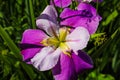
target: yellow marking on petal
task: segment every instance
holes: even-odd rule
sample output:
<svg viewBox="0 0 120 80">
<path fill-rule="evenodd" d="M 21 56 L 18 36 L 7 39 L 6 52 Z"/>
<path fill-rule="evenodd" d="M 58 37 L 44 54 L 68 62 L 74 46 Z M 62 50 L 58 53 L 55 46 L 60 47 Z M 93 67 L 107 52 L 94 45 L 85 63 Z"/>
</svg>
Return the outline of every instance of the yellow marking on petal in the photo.
<svg viewBox="0 0 120 80">
<path fill-rule="evenodd" d="M 47 41 L 47 39 L 45 39 L 40 42 L 40 43 L 44 45 L 44 46 L 48 46 Z"/>
<path fill-rule="evenodd" d="M 60 41 L 65 41 L 65 39 L 68 33 L 68 28 L 62 28 L 60 29 L 59 38 Z"/>
<path fill-rule="evenodd" d="M 70 58 L 71 56 L 71 51 L 67 44 L 65 43 L 66 41 L 66 37 L 69 33 L 69 28 L 61 28 L 59 31 L 59 35 L 54 35 L 53 37 L 49 37 L 49 38 L 42 40 L 44 41 L 39 42 L 45 46 L 50 46 L 54 48 L 55 49 L 59 47 L 60 47 L 60 48 L 63 52 L 65 54 L 69 56 Z"/>
<path fill-rule="evenodd" d="M 59 46 L 63 52 L 65 54 L 69 56 L 70 57 L 71 57 L 70 53 L 70 49 L 67 44 L 63 43 L 60 43 L 60 46 Z"/>
<path fill-rule="evenodd" d="M 59 46 L 59 42 L 57 38 L 53 37 L 54 38 L 49 38 L 47 41 L 47 43 L 51 46 L 53 46 L 57 48 Z"/>
</svg>

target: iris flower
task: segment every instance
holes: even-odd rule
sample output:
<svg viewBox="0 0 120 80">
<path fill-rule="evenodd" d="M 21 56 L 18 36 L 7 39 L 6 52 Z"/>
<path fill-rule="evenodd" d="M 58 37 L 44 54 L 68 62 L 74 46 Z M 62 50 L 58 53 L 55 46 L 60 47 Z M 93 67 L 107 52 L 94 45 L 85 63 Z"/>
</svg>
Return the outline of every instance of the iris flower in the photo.
<svg viewBox="0 0 120 80">
<path fill-rule="evenodd" d="M 57 21 L 57 17 L 58 17 L 57 13 L 54 7 L 50 5 L 48 5 L 38 18 L 37 17 L 36 23 L 39 29 L 29 29 L 24 32 L 23 35 L 21 43 L 24 47 L 21 52 L 21 53 L 23 56 L 23 60 L 27 62 L 29 64 L 31 64 L 36 68 L 41 71 L 45 71 L 51 69 L 54 76 L 55 80 L 77 80 L 77 75 L 87 69 L 91 69 L 93 66 L 92 60 L 91 59 L 85 52 L 81 51 L 81 50 L 85 48 L 89 40 L 90 35 L 89 34 L 88 30 L 85 28 L 80 26 L 75 28 L 71 33 L 68 27 L 60 27 L 60 26 Z"/>
<path fill-rule="evenodd" d="M 69 8 L 65 8 L 60 15 L 61 21 L 61 25 L 74 27 L 75 28 L 79 26 L 82 26 L 88 30 L 90 34 L 91 34 L 95 33 L 99 24 L 99 22 L 102 18 L 98 15 L 96 9 L 91 5 L 87 3 L 80 3 L 77 8 L 77 10 L 73 10 Z"/>
<path fill-rule="evenodd" d="M 63 8 L 68 7 L 71 3 L 72 5 L 72 1 L 79 2 L 77 3 L 86 2 L 88 3 L 92 1 L 95 2 L 102 2 L 102 0 L 55 0 L 51 0 L 51 4 L 55 4 L 57 6 Z M 52 2 L 54 1 L 54 3 Z"/>
</svg>

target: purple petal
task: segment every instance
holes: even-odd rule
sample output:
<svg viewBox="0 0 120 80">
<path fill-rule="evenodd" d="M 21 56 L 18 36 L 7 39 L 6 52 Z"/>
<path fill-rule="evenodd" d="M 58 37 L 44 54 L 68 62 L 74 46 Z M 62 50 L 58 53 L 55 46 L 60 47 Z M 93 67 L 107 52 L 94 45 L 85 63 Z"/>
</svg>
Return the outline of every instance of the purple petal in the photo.
<svg viewBox="0 0 120 80">
<path fill-rule="evenodd" d="M 65 9 L 64 9 L 62 13 L 61 12 L 60 16 L 62 20 L 60 24 L 62 25 L 74 27 L 83 26 L 83 27 L 87 25 L 84 24 L 86 24 L 88 16 L 89 17 L 91 17 L 91 14 L 87 14 L 86 16 L 85 12 L 84 14 L 82 10 L 77 11 L 79 10 L 72 10 L 68 8 L 67 8 Z"/>
<path fill-rule="evenodd" d="M 92 13 L 93 16 L 92 17 L 88 19 L 87 26 L 88 29 L 91 35 L 92 34 L 96 32 L 94 31 L 96 31 L 99 24 L 99 20 L 100 22 L 102 18 L 98 15 L 96 10 L 92 5 L 85 3 L 80 3 L 78 6 L 78 10 L 86 10 L 88 12 Z"/>
<path fill-rule="evenodd" d="M 78 51 L 78 55 L 77 55 L 73 53 L 72 56 L 72 57 L 74 64 L 77 75 L 78 74 L 88 69 L 94 68 L 93 67 L 93 63 L 90 57 L 84 52 L 80 50 Z"/>
<path fill-rule="evenodd" d="M 59 57 L 61 53 L 61 51 L 58 47 L 55 51 L 52 47 L 44 47 L 41 51 L 36 54 L 31 60 L 32 63 L 38 70 L 43 71 L 48 70 L 52 68 L 57 64 Z"/>
<path fill-rule="evenodd" d="M 55 5 L 59 7 L 64 8 L 68 6 L 72 3 L 72 0 L 54 0 L 54 3 L 52 1 L 52 0 L 51 1 L 51 4 L 53 4 L 55 3 Z"/>
<path fill-rule="evenodd" d="M 81 17 L 92 17 L 92 14 L 84 10 L 73 10 L 69 8 L 65 8 L 60 15 L 60 16 L 62 19 L 63 20 L 68 19 L 66 18 L 70 19 L 68 18 Z"/>
<path fill-rule="evenodd" d="M 21 53 L 23 57 L 23 60 L 29 64 L 31 64 L 31 58 L 42 49 L 40 48 L 30 48 L 28 49 L 22 50 Z"/>
<path fill-rule="evenodd" d="M 40 42 L 44 39 L 48 37 L 43 31 L 39 30 L 27 29 L 29 30 L 26 30 L 23 34 L 23 35 L 22 39 L 21 44 L 29 44 L 39 46 L 43 46 Z M 22 50 L 21 53 L 23 56 L 23 60 L 27 61 L 28 63 L 32 57 L 38 52 L 41 50 L 41 47 L 33 47 L 33 45 L 30 49 L 30 47 L 27 49 Z"/>
<path fill-rule="evenodd" d="M 48 33 L 48 34 L 52 35 L 54 31 L 55 32 L 58 30 L 59 26 L 57 23 L 57 15 L 58 17 L 57 12 L 55 9 L 52 5 L 48 5 L 37 19 L 36 22 L 36 26 L 37 24 L 38 28 L 42 29 Z"/>
<path fill-rule="evenodd" d="M 96 16 L 96 9 L 91 5 L 87 3 L 80 3 L 77 8 L 77 10 L 85 10 L 89 12 L 90 14 L 91 12 L 93 16 Z"/>
<path fill-rule="evenodd" d="M 66 55 L 63 53 L 62 53 L 60 57 L 60 59 L 56 66 L 52 69 L 52 72 L 54 76 L 55 80 L 77 80 L 77 75 L 75 71 L 74 64 L 72 58 L 70 56 Z"/>
<path fill-rule="evenodd" d="M 78 10 L 72 10 L 67 8 L 63 10 L 64 11 L 60 14 L 61 20 L 62 18 L 61 25 L 69 26 L 73 27 L 77 27 L 82 26 L 84 27 L 88 30 L 90 34 L 92 34 L 96 31 L 99 24 L 99 22 L 101 19 L 101 17 L 96 13 L 96 9 L 89 4 L 85 3 L 80 3 L 78 7 Z"/>
<path fill-rule="evenodd" d="M 93 67 L 92 63 L 93 65 L 91 58 L 83 52 L 81 51 L 80 50 L 78 55 L 77 55 L 73 53 L 72 52 L 71 57 L 67 55 L 63 54 L 61 54 L 60 59 L 56 66 L 52 69 L 52 72 L 54 76 L 55 80 L 77 80 L 77 77 L 79 73 L 81 73 L 86 70 L 89 69 L 93 68 Z"/>
</svg>

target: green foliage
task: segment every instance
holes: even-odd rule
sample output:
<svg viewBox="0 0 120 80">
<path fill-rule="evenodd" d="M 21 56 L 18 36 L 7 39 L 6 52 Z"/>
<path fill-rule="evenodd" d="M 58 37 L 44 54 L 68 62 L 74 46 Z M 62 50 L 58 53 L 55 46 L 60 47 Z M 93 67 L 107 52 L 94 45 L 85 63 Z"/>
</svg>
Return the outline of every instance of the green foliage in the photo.
<svg viewBox="0 0 120 80">
<path fill-rule="evenodd" d="M 22 61 L 22 57 L 20 54 L 20 49 L 18 45 L 20 42 L 22 35 L 23 31 L 29 28 L 36 28 L 35 21 L 36 17 L 42 12 L 45 7 L 45 6 L 49 4 L 49 0 L 0 0 L 0 80 L 53 80 L 53 77 L 51 71 L 41 72 L 37 70 L 31 65 L 29 65 Z M 99 3 L 93 3 L 96 8 L 97 8 L 98 13 L 102 16 L 102 20 L 96 33 L 92 35 L 88 45 L 86 49 L 84 50 L 92 57 L 94 64 L 94 68 L 91 70 L 79 75 L 79 80 L 120 80 L 120 53 L 120 6 L 120 1 L 118 0 L 103 0 L 103 2 Z M 75 4 L 71 6 L 73 9 Z M 58 9 L 59 13 L 62 9 Z"/>
<path fill-rule="evenodd" d="M 92 71 L 94 72 L 89 73 L 88 77 L 84 80 L 114 80 L 116 79 L 112 76 L 108 74 L 104 74 L 98 73 L 97 75 L 96 71 Z"/>
</svg>

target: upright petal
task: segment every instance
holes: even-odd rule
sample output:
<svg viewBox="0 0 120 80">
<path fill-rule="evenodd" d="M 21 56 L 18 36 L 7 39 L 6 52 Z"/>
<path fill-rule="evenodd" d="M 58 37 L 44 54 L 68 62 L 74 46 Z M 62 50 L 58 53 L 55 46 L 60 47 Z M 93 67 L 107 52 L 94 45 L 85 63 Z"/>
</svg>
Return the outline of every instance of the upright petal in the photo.
<svg viewBox="0 0 120 80">
<path fill-rule="evenodd" d="M 78 6 L 78 10 L 85 10 L 90 13 L 92 13 L 92 17 L 87 20 L 87 25 L 86 23 L 87 26 L 86 27 L 89 31 L 90 35 L 91 34 L 95 33 L 99 24 L 99 20 L 100 22 L 102 18 L 98 15 L 96 9 L 91 5 L 87 3 L 80 3 Z"/>
<path fill-rule="evenodd" d="M 93 67 L 93 63 L 90 57 L 84 52 L 80 50 L 78 51 L 78 55 L 77 55 L 73 53 L 72 56 L 72 57 L 74 64 L 77 75 L 78 74 L 88 69 L 94 68 Z"/>
<path fill-rule="evenodd" d="M 81 26 L 86 28 L 87 30 L 88 28 L 87 29 L 88 24 L 87 26 L 88 19 L 92 17 L 92 14 L 90 12 L 83 10 L 72 10 L 68 8 L 64 9 L 62 13 L 60 15 L 61 19 L 61 23 L 59 24 L 72 27 L 76 27 Z"/>
<path fill-rule="evenodd" d="M 61 51 L 58 47 L 55 51 L 52 47 L 46 47 L 44 48 L 34 56 L 31 60 L 32 63 L 38 70 L 43 71 L 48 70 L 52 68 L 57 64 L 59 57 L 61 53 Z"/>
<path fill-rule="evenodd" d="M 67 8 L 63 10 L 63 11 L 60 15 L 60 16 L 62 20 L 60 24 L 62 25 L 74 27 L 79 27 L 80 26 L 84 27 L 88 30 L 90 34 L 92 34 L 96 31 L 99 24 L 99 22 L 101 19 L 101 17 L 96 13 L 96 9 L 91 5 L 87 3 L 80 3 L 78 7 L 78 10 L 72 10 Z"/>
<path fill-rule="evenodd" d="M 68 42 L 66 42 L 69 47 L 74 51 L 75 51 L 75 52 L 84 48 L 85 48 L 89 40 L 90 36 L 88 31 L 86 31 L 88 30 L 83 27 L 78 27 L 74 30 L 73 31 L 73 32 L 67 36 L 66 41 Z"/>
<path fill-rule="evenodd" d="M 73 60 L 72 61 L 72 57 L 69 56 L 63 53 L 62 53 L 60 57 L 60 59 L 56 66 L 52 69 L 52 72 L 54 76 L 55 80 L 77 80 L 77 75 L 75 71 L 75 67 L 73 66 L 75 66 Z"/>
<path fill-rule="evenodd" d="M 27 29 L 29 30 L 26 30 L 23 34 L 22 38 L 21 43 L 22 44 L 25 46 L 30 45 L 28 47 L 30 48 L 26 48 L 21 51 L 21 52 L 23 56 L 23 60 L 27 61 L 28 63 L 32 57 L 38 52 L 41 50 L 41 46 L 43 46 L 43 45 L 39 43 L 44 39 L 48 37 L 43 31 L 39 30 Z"/>
<path fill-rule="evenodd" d="M 64 8 L 68 6 L 72 3 L 72 0 L 53 0 L 55 2 L 53 3 L 52 1 L 52 0 L 51 0 L 51 3 L 52 4 L 54 4 L 59 7 Z"/>
<path fill-rule="evenodd" d="M 47 33 L 52 35 L 53 33 L 57 31 L 59 27 L 57 23 L 57 16 L 58 16 L 56 11 L 54 7 L 52 5 L 48 5 L 45 9 L 37 19 L 36 22 L 36 26 L 37 24 L 38 28 L 45 30 Z"/>
<path fill-rule="evenodd" d="M 79 4 L 77 8 L 77 10 L 85 10 L 91 13 L 92 13 L 93 16 L 96 16 L 97 12 L 96 14 L 96 9 L 90 4 L 82 2 L 82 3 Z"/>
</svg>

